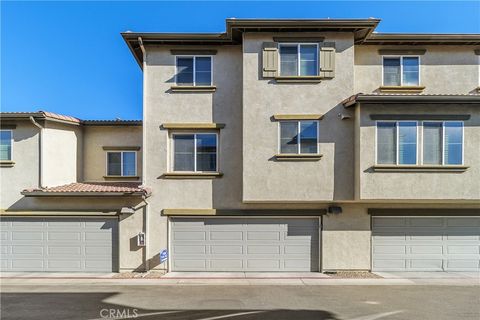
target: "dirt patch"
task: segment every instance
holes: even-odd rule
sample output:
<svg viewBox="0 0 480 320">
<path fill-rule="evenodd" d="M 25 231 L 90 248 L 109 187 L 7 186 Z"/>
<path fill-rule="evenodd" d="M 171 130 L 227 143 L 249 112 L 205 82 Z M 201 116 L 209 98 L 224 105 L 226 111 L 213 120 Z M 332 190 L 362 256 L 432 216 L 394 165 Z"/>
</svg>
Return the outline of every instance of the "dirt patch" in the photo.
<svg viewBox="0 0 480 320">
<path fill-rule="evenodd" d="M 112 278 L 121 279 L 126 279 L 145 278 L 151 278 L 149 279 L 161 278 L 164 274 L 163 272 L 155 271 L 151 271 L 147 272 L 124 272 L 118 273 L 112 276 Z"/>
<path fill-rule="evenodd" d="M 325 274 L 331 277 L 331 278 L 342 279 L 378 279 L 383 277 L 367 271 L 338 271 L 336 272 L 326 272 Z"/>
</svg>

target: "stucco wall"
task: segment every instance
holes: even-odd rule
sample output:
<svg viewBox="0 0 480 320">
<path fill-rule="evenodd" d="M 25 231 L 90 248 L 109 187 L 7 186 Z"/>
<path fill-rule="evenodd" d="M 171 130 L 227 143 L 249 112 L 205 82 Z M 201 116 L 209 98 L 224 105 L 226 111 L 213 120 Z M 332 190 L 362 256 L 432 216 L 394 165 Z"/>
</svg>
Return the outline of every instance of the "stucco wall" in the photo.
<svg viewBox="0 0 480 320">
<path fill-rule="evenodd" d="M 106 169 L 106 155 L 107 151 L 103 149 L 104 146 L 111 147 L 123 147 L 121 146 L 133 147 L 137 146 L 141 148 L 137 151 L 137 176 L 141 177 L 142 173 L 142 126 L 85 126 L 84 130 L 83 163 L 84 181 L 105 181 Z"/>
<path fill-rule="evenodd" d="M 42 178 L 44 187 L 51 187 L 76 182 L 81 179 L 78 169 L 82 167 L 82 127 L 56 123 L 46 120 L 43 131 L 43 140 L 42 144 L 43 152 L 43 176 Z"/>
<path fill-rule="evenodd" d="M 213 60 L 213 84 L 217 86 L 216 93 L 173 93 L 169 90 L 174 83 L 175 71 L 175 56 L 171 54 L 170 47 L 147 47 L 147 65 L 144 69 L 144 123 L 145 137 L 144 146 L 146 158 L 144 162 L 144 183 L 153 189 L 153 194 L 148 200 L 149 204 L 148 213 L 153 232 L 148 235 L 149 247 L 150 267 L 166 268 L 166 265 L 160 266 L 158 256 L 160 250 L 167 248 L 167 218 L 160 215 L 163 208 L 233 208 L 241 206 L 241 169 L 242 165 L 241 144 L 242 55 L 240 46 L 230 46 L 226 47 L 215 47 L 218 51 Z M 219 139 L 219 171 L 225 173 L 223 177 L 215 180 L 203 179 L 171 180 L 163 178 L 163 174 L 169 171 L 170 142 L 168 130 L 161 129 L 162 123 L 187 123 L 185 122 L 224 123 L 226 128 L 220 130 Z"/>
<path fill-rule="evenodd" d="M 476 88 L 480 85 L 478 56 L 474 54 L 475 47 L 471 46 L 456 46 L 452 45 L 446 46 L 419 46 L 415 48 L 426 49 L 426 53 L 420 56 L 420 85 L 425 87 L 423 93 L 432 94 L 430 93 L 447 94 L 455 93 L 460 94 L 476 93 Z M 377 46 L 366 45 L 355 47 L 355 92 L 370 93 L 376 91 L 382 84 L 383 61 L 382 56 L 378 54 L 378 49 L 393 48 L 399 49 L 403 46 Z"/>
<path fill-rule="evenodd" d="M 366 206 L 358 205 L 341 204 L 343 212 L 337 215 L 333 214 L 324 215 L 322 223 L 323 224 L 322 237 L 322 270 L 369 270 L 371 267 L 371 260 L 370 256 L 371 246 L 371 234 L 370 217 Z"/>
<path fill-rule="evenodd" d="M 480 168 L 479 164 L 480 154 L 480 113 L 477 106 L 445 105 L 417 105 L 413 108 L 409 105 L 405 106 L 383 105 L 360 105 L 360 158 L 359 173 L 360 179 L 359 190 L 360 200 L 373 199 L 422 199 L 426 200 L 435 199 L 441 200 L 456 199 L 480 200 Z M 371 168 L 375 163 L 375 150 L 376 146 L 375 135 L 375 121 L 370 119 L 370 114 L 429 114 L 433 112 L 439 114 L 466 114 L 471 115 L 471 119 L 464 122 L 464 164 L 470 167 L 464 172 L 426 172 L 422 173 L 414 172 L 374 172 Z"/>
<path fill-rule="evenodd" d="M 13 136 L 12 159 L 15 163 L 13 167 L 0 167 L 0 209 L 5 210 L 9 208 L 22 198 L 21 191 L 27 188 L 31 188 L 38 187 L 39 181 L 39 146 L 38 142 L 39 136 L 39 129 L 31 124 L 29 121 L 17 121 L 15 130 L 12 128 Z"/>
<path fill-rule="evenodd" d="M 349 113 L 338 103 L 354 93 L 353 72 L 353 34 L 325 33 L 315 35 L 325 37 L 325 41 L 336 43 L 336 64 L 335 77 L 316 84 L 278 83 L 271 79 L 263 79 L 260 73 L 263 42 L 271 42 L 276 34 L 260 33 L 245 33 L 244 38 L 243 89 L 243 201 L 248 202 L 296 202 L 327 201 L 335 199 L 351 199 L 353 195 L 353 120 L 340 120 L 339 113 Z M 319 125 L 319 152 L 324 155 L 320 161 L 280 162 L 275 160 L 274 155 L 278 153 L 279 136 L 278 122 L 270 120 L 274 114 L 325 114 Z"/>
</svg>

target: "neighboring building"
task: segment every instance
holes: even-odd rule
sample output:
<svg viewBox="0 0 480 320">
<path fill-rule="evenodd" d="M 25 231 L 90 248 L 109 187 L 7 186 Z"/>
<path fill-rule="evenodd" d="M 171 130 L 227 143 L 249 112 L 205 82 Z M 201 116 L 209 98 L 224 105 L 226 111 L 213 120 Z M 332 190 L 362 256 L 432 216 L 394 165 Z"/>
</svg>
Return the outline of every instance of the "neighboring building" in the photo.
<svg viewBox="0 0 480 320">
<path fill-rule="evenodd" d="M 1 271 L 81 271 L 85 272 L 108 271 L 117 271 L 121 268 L 143 270 L 143 250 L 129 240 L 136 237 L 143 227 L 144 198 L 148 196 L 148 190 L 141 187 L 142 165 L 142 130 L 141 121 L 83 121 L 76 118 L 41 111 L 32 113 L 0 113 L 1 142 L 0 149 L 0 175 L 1 241 Z"/>
<path fill-rule="evenodd" d="M 112 251 L 120 255 L 110 254 L 112 270 L 227 271 L 420 270 L 480 270 L 480 35 L 398 34 L 372 33 L 380 20 L 372 19 L 334 20 L 260 20 L 228 19 L 226 33 L 210 34 L 122 33 L 123 37 L 143 71 L 143 138 L 139 126 L 131 127 L 124 122 L 110 127 L 84 121 L 66 125 L 60 136 L 43 128 L 42 146 L 62 154 L 43 157 L 38 170 L 38 157 L 33 150 L 23 165 L 14 155 L 22 147 L 38 150 L 38 129 L 23 118 L 32 139 L 14 129 L 13 155 L 16 166 L 2 169 L 2 207 L 9 218 L 1 218 L 20 238 L 11 240 L 9 257 L 24 259 L 21 232 L 39 224 L 48 228 L 55 210 L 74 210 L 75 222 L 82 226 L 88 210 L 95 210 L 92 215 L 103 218 L 105 208 L 120 219 L 113 219 L 120 236 L 111 235 Z M 94 197 L 72 197 L 79 194 L 54 187 L 71 182 L 104 181 L 108 149 L 129 151 L 141 146 L 142 160 L 137 152 L 137 181 L 131 194 L 98 191 Z M 136 247 L 137 234 L 145 231 L 146 248 Z M 16 186 L 4 179 L 8 170 L 19 180 Z M 30 224 L 20 225 L 14 215 L 28 215 Z M 48 116 L 44 114 L 44 127 L 59 125 Z M 132 163 L 128 153 L 110 157 Z M 102 187 L 119 191 L 117 181 Z M 160 259 L 160 252 L 167 250 L 169 259 Z M 40 183 L 42 188 L 18 192 Z M 12 122 L 2 117 L 2 129 Z M 2 147 L 9 136 L 2 132 Z M 8 146 L 1 155 L 8 158 Z M 76 146 L 68 141 L 75 135 Z M 104 194 L 121 196 L 103 198 Z M 43 180 L 38 182 L 39 169 Z"/>
</svg>

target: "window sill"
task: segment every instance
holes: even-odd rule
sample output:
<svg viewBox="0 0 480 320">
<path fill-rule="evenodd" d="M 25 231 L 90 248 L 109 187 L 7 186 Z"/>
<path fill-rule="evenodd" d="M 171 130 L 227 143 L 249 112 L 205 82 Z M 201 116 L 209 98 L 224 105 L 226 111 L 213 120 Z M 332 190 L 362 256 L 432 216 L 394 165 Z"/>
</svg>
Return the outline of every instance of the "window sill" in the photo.
<svg viewBox="0 0 480 320">
<path fill-rule="evenodd" d="M 373 171 L 378 172 L 464 172 L 470 167 L 462 165 L 374 165 L 372 167 Z"/>
<path fill-rule="evenodd" d="M 175 92 L 215 92 L 216 90 L 216 86 L 173 86 L 170 88 L 171 92 L 177 93 Z"/>
<path fill-rule="evenodd" d="M 278 161 L 318 161 L 322 158 L 323 154 L 276 154 L 274 158 Z"/>
<path fill-rule="evenodd" d="M 317 76 L 278 76 L 280 77 L 275 77 L 275 81 L 278 83 L 320 83 L 322 79 L 325 79 L 323 77 Z"/>
<path fill-rule="evenodd" d="M 378 89 L 382 92 L 391 93 L 418 93 L 422 92 L 425 88 L 425 86 L 382 86 Z"/>
<path fill-rule="evenodd" d="M 141 177 L 137 176 L 129 176 L 113 175 L 106 175 L 108 176 L 103 176 L 104 179 L 120 179 L 133 180 L 137 180 Z"/>
<path fill-rule="evenodd" d="M 219 178 L 223 176 L 223 173 L 219 172 L 169 172 L 164 174 L 163 173 L 162 178 L 167 179 L 212 179 Z"/>
<path fill-rule="evenodd" d="M 10 160 L 3 160 L 1 161 L 0 162 L 0 167 L 13 167 L 15 164 L 15 162 Z"/>
</svg>

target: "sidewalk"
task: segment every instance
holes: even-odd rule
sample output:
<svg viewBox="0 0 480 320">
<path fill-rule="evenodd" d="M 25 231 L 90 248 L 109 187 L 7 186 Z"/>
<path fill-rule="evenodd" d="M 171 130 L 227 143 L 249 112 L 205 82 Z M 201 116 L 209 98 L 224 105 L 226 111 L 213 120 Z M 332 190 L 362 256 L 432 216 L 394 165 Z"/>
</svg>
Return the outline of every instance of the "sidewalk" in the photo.
<svg viewBox="0 0 480 320">
<path fill-rule="evenodd" d="M 24 274 L 14 273 L 2 274 L 0 280 L 0 286 L 47 285 L 78 285 L 82 286 L 113 285 L 127 286 L 132 285 L 239 285 L 295 285 L 299 286 L 312 285 L 448 285 L 471 286 L 480 285 L 480 278 L 479 273 L 463 273 L 429 272 L 421 273 L 417 272 L 375 273 L 384 278 L 334 278 L 321 273 L 233 273 L 171 272 L 160 278 L 114 278 L 112 274 L 80 274 L 38 273 Z"/>
</svg>

